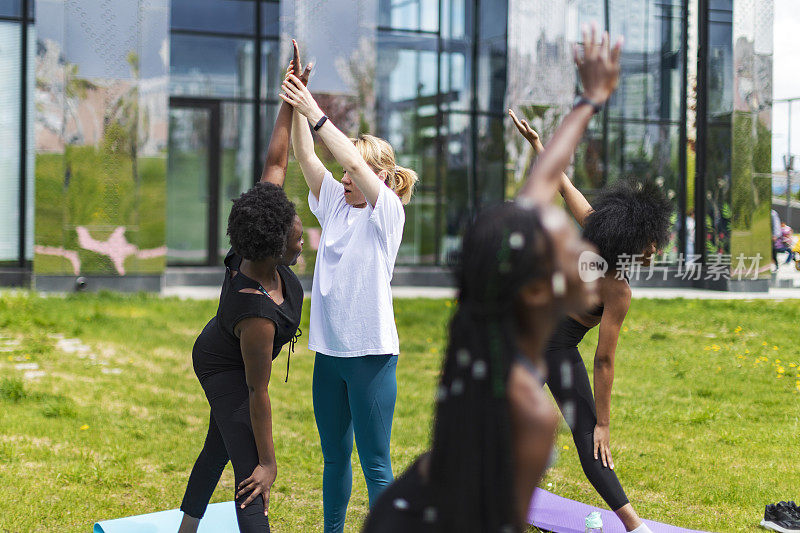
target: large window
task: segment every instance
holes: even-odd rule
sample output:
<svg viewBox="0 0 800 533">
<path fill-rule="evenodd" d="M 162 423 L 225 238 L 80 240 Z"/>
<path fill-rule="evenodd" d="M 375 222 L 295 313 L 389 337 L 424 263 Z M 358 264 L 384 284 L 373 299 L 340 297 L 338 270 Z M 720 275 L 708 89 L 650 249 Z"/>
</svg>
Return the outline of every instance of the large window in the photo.
<svg viewBox="0 0 800 533">
<path fill-rule="evenodd" d="M 34 77 L 33 60 L 35 48 L 35 35 L 33 27 L 33 2 L 15 1 L 0 3 L 0 265 L 11 266 L 25 266 L 33 257 L 33 153 L 26 148 L 33 145 L 33 129 L 31 124 L 33 83 Z M 22 16 L 27 7 L 27 17 Z"/>
<path fill-rule="evenodd" d="M 591 197 L 600 188 L 620 178 L 650 179 L 659 182 L 676 207 L 672 241 L 664 251 L 667 260 L 674 260 L 683 247 L 678 241 L 679 219 L 679 202 L 685 189 L 685 170 L 681 153 L 685 149 L 680 130 L 686 126 L 681 106 L 684 77 L 683 53 L 684 47 L 682 0 L 581 0 L 578 12 L 578 24 L 605 20 L 612 38 L 623 34 L 625 40 L 621 61 L 621 72 L 619 86 L 602 113 L 594 118 L 576 155 L 575 183 Z"/>
<path fill-rule="evenodd" d="M 417 194 L 407 209 L 407 222 L 398 262 L 409 264 L 449 264 L 460 250 L 460 237 L 467 222 L 480 204 L 502 200 L 504 187 L 503 105 L 506 83 L 507 7 L 505 2 L 462 0 L 381 0 L 379 5 L 378 66 L 376 89 L 378 134 L 388 139 L 396 150 L 400 164 L 413 168 L 420 176 Z"/>
<path fill-rule="evenodd" d="M 706 145 L 697 149 L 704 150 L 705 165 L 704 180 L 706 195 L 704 225 L 706 232 L 705 253 L 710 254 L 730 254 L 730 219 L 731 173 L 733 90 L 733 0 L 710 0 L 708 7 L 708 44 L 706 88 L 707 101 L 706 116 Z"/>
<path fill-rule="evenodd" d="M 277 108 L 278 75 L 282 70 L 278 64 L 279 18 L 279 2 L 260 0 L 172 0 L 171 5 L 170 89 L 171 96 L 170 145 L 168 181 L 168 258 L 171 264 L 218 264 L 227 250 L 226 227 L 232 199 L 250 187 L 260 175 L 266 148 L 265 143 L 274 121 Z M 182 213 L 203 212 L 202 219 L 184 220 Z M 194 129 L 198 130 L 192 137 L 186 137 Z"/>
</svg>

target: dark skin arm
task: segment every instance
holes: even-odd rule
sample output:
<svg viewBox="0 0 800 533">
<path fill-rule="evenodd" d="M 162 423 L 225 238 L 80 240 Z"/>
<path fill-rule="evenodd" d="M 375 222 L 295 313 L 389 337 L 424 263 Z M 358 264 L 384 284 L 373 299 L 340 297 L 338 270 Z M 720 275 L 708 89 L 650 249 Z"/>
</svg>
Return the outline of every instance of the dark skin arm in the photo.
<svg viewBox="0 0 800 533">
<path fill-rule="evenodd" d="M 261 182 L 269 182 L 282 187 L 285 179 L 288 162 L 289 145 L 291 136 L 293 107 L 285 102 L 281 102 L 274 127 L 269 142 L 264 169 L 262 173 Z M 300 66 L 298 44 L 293 39 L 293 59 L 290 65 L 293 73 L 301 80 L 304 85 L 308 83 L 311 67 L 307 66 L 301 73 Z"/>
<path fill-rule="evenodd" d="M 610 431 L 611 395 L 614 376 L 614 364 L 615 354 L 620 332 L 631 302 L 631 289 L 626 281 L 611 276 L 602 279 L 599 287 L 601 300 L 604 304 L 604 311 L 599 325 L 598 342 L 594 359 L 593 381 L 597 416 L 597 424 L 594 431 L 594 459 L 600 458 L 604 466 L 614 468 L 613 459 L 610 450 Z"/>
<path fill-rule="evenodd" d="M 267 514 L 271 488 L 277 476 L 277 467 L 273 442 L 271 405 L 268 390 L 272 366 L 272 353 L 275 330 L 275 324 L 269 319 L 254 317 L 242 320 L 237 327 L 245 369 L 245 375 L 249 393 L 249 403 L 251 422 L 257 449 L 259 462 L 250 476 L 239 484 L 237 488 L 236 498 L 250 493 L 240 507 L 244 508 L 261 493 L 264 500 L 264 514 Z"/>
<path fill-rule="evenodd" d="M 586 218 L 593 210 L 591 206 L 582 193 L 577 189 L 569 178 L 562 170 L 560 177 L 559 192 L 564 199 L 568 208 L 578 223 L 583 227 Z M 538 156 L 542 154 L 545 148 L 538 134 L 529 124 L 525 119 L 519 119 L 510 108 L 508 112 L 511 117 L 516 127 L 531 145 Z"/>
</svg>

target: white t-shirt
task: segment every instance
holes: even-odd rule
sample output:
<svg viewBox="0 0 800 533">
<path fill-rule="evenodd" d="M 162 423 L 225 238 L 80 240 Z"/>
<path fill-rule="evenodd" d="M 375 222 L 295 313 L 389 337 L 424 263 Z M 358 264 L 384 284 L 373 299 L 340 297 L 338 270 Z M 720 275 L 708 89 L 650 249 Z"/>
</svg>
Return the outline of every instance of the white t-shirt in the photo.
<svg viewBox="0 0 800 533">
<path fill-rule="evenodd" d="M 309 349 L 327 355 L 341 357 L 387 354 L 399 354 L 399 342 L 394 317 L 390 283 L 395 261 L 402 238 L 405 216 L 403 205 L 398 196 L 388 187 L 381 186 L 375 207 L 354 208 L 345 202 L 343 185 L 327 171 L 322 182 L 318 201 L 310 191 L 308 201 L 312 212 L 320 222 L 322 229 L 313 278 L 310 319 Z"/>
</svg>

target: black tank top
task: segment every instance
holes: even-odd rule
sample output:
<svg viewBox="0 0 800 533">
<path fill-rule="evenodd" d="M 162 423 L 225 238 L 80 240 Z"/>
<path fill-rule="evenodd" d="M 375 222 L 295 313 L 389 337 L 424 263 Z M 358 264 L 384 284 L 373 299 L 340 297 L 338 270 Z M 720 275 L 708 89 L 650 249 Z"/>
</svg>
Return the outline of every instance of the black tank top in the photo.
<svg viewBox="0 0 800 533">
<path fill-rule="evenodd" d="M 225 258 L 226 271 L 216 316 L 208 322 L 196 341 L 193 350 L 193 360 L 195 372 L 201 382 L 215 373 L 244 368 L 239 338 L 234 333 L 236 325 L 243 319 L 253 317 L 267 318 L 275 323 L 272 358 L 276 358 L 285 344 L 290 343 L 290 349 L 287 358 L 287 378 L 288 380 L 289 357 L 301 332 L 299 328 L 303 298 L 303 289 L 296 275 L 286 266 L 281 265 L 277 267 L 284 289 L 284 301 L 277 305 L 267 294 L 258 282 L 248 277 L 239 271 L 242 258 L 231 250 Z M 256 289 L 261 293 L 239 292 L 243 289 Z"/>
</svg>

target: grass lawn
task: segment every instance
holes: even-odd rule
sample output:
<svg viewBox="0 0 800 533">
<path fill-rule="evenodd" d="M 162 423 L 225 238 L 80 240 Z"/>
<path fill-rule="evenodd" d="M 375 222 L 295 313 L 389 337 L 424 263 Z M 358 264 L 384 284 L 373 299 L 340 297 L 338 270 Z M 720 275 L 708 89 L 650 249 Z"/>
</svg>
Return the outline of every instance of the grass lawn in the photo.
<svg viewBox="0 0 800 533">
<path fill-rule="evenodd" d="M 191 368 L 190 352 L 195 337 L 216 308 L 216 302 L 102 294 L 44 298 L 24 293 L 2 293 L 0 308 L 0 531 L 89 531 L 93 521 L 178 507 L 190 469 L 205 436 L 208 408 Z M 796 325 L 800 322 L 800 301 L 735 302 L 682 300 L 635 300 L 619 346 L 613 402 L 612 445 L 617 470 L 627 494 L 641 515 L 695 529 L 723 532 L 756 531 L 765 504 L 784 499 L 800 499 L 797 450 L 800 427 L 800 375 Z M 275 531 L 320 531 L 322 459 L 313 418 L 310 390 L 313 358 L 302 342 L 293 360 L 289 383 L 283 383 L 284 354 L 278 360 L 271 390 L 279 474 L 271 499 L 270 521 Z M 399 392 L 393 435 L 393 458 L 397 474 L 428 444 L 434 388 L 452 302 L 441 300 L 397 300 L 395 306 L 403 352 L 398 369 Z M 559 494 L 593 504 L 602 503 L 582 475 L 569 434 L 562 427 L 558 442 L 560 457 L 542 485 Z M 347 531 L 356 531 L 365 515 L 367 500 L 363 477 L 354 456 L 354 486 Z M 233 477 L 229 466 L 214 496 L 214 502 L 232 499 Z M 594 331 L 583 343 L 583 352 L 589 365 L 596 338 Z"/>
</svg>

